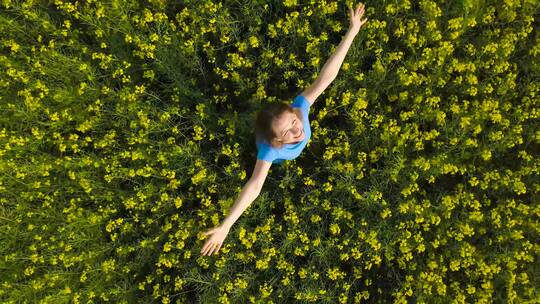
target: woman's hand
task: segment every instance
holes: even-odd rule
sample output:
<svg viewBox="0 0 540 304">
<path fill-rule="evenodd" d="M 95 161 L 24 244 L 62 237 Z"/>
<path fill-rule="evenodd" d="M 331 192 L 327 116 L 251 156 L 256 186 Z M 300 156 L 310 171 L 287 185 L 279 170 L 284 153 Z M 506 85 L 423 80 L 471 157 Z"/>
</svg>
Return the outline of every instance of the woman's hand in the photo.
<svg viewBox="0 0 540 304">
<path fill-rule="evenodd" d="M 364 23 L 366 23 L 368 19 L 366 18 L 362 20 L 360 20 L 362 17 L 364 13 L 364 4 L 360 3 L 355 10 L 354 12 L 350 6 L 349 8 L 349 12 L 351 17 L 349 30 L 357 34 Z"/>
<path fill-rule="evenodd" d="M 203 247 L 201 251 L 201 255 L 210 255 L 213 253 L 217 253 L 219 250 L 230 229 L 222 226 L 218 226 L 212 229 L 211 229 L 204 233 L 206 235 L 212 235 L 206 242 Z"/>
</svg>

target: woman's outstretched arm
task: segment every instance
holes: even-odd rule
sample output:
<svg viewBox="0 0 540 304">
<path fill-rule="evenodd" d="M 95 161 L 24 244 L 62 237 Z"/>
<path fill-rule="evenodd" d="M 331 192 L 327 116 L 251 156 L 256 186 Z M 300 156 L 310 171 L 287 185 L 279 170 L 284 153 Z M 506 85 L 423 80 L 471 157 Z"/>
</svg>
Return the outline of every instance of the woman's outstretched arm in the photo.
<svg viewBox="0 0 540 304">
<path fill-rule="evenodd" d="M 241 215 L 258 196 L 261 190 L 261 186 L 257 181 L 250 179 L 244 186 L 237 199 L 221 225 L 205 232 L 205 235 L 211 235 L 211 236 L 202 247 L 201 251 L 201 255 L 210 255 L 219 251 L 232 226 Z"/>
<path fill-rule="evenodd" d="M 234 204 L 231 208 L 227 216 L 223 221 L 222 226 L 227 227 L 229 230 L 232 226 L 241 215 L 258 196 L 261 190 L 261 186 L 255 181 L 250 179 L 245 185 L 239 195 L 239 196 Z"/>
<path fill-rule="evenodd" d="M 361 27 L 366 23 L 368 19 L 360 20 L 364 13 L 364 6 L 361 2 L 354 11 L 349 6 L 349 11 L 351 19 L 349 28 L 341 42 L 335 51 L 327 61 L 321 70 L 319 78 L 321 78 L 321 82 L 329 84 L 335 79 L 340 69 L 346 55 L 355 37 L 358 33 Z"/>
<path fill-rule="evenodd" d="M 212 235 L 203 246 L 201 250 L 202 255 L 217 253 L 221 247 L 223 242 L 232 226 L 241 215 L 258 196 L 264 183 L 272 163 L 268 161 L 257 159 L 252 176 L 244 186 L 239 196 L 221 225 L 205 232 L 205 235 Z"/>
</svg>

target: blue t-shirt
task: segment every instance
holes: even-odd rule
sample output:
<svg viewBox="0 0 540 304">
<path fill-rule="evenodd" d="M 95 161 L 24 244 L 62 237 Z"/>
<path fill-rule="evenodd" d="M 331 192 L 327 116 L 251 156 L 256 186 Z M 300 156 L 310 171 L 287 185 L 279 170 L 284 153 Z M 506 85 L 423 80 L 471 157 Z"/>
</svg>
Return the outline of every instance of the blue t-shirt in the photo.
<svg viewBox="0 0 540 304">
<path fill-rule="evenodd" d="M 256 141 L 256 145 L 258 150 L 257 159 L 265 160 L 274 164 L 280 164 L 285 160 L 291 160 L 298 157 L 307 144 L 311 136 L 311 129 L 308 115 L 311 104 L 302 94 L 295 97 L 291 106 L 294 108 L 299 108 L 302 115 L 305 138 L 300 142 L 293 144 L 285 144 L 280 150 L 267 144 L 269 143 Z"/>
</svg>

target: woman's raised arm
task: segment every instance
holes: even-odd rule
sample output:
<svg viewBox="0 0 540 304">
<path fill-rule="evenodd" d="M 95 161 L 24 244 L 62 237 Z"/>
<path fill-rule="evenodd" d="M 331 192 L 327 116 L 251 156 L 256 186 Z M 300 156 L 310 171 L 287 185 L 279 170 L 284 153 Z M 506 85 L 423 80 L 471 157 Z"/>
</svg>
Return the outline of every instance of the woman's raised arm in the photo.
<svg viewBox="0 0 540 304">
<path fill-rule="evenodd" d="M 224 240 L 228 234 L 232 226 L 241 215 L 258 196 L 261 190 L 271 164 L 270 162 L 264 161 L 258 159 L 252 176 L 244 186 L 233 206 L 231 208 L 227 216 L 221 225 L 205 232 L 205 235 L 211 235 L 211 236 L 202 247 L 201 252 L 202 255 L 209 255 L 213 253 L 217 253 L 221 247 Z"/>
</svg>

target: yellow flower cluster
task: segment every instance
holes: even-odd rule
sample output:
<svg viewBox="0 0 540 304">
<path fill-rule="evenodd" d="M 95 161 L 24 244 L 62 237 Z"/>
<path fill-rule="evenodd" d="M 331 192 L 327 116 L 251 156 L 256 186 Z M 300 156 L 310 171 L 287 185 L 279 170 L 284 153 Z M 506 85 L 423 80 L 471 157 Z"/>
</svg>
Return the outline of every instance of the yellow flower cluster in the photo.
<svg viewBox="0 0 540 304">
<path fill-rule="evenodd" d="M 302 6 L 297 0 L 259 6 L 246 3 L 239 15 L 236 7 L 210 0 L 192 1 L 180 7 L 172 1 L 152 0 L 145 4 L 121 1 L 54 1 L 50 3 L 4 0 L 0 6 L 2 20 L 0 98 L 4 115 L 0 137 L 2 207 L 7 211 L 1 224 L 6 274 L 0 294 L 7 302 L 126 302 L 135 297 L 163 303 L 189 303 L 195 287 L 201 302 L 283 303 L 290 299 L 308 302 L 360 303 L 367 300 L 393 298 L 395 303 L 423 302 L 490 303 L 499 298 L 514 302 L 537 302 L 533 262 L 540 251 L 534 242 L 537 208 L 534 199 L 540 190 L 535 182 L 540 134 L 535 128 L 539 115 L 540 86 L 530 74 L 538 69 L 540 42 L 534 35 L 535 11 L 531 1 L 506 1 L 502 11 L 498 4 L 466 2 L 450 10 L 431 0 L 376 3 L 365 9 L 369 20 L 351 45 L 336 81 L 311 109 L 312 138 L 305 151 L 308 161 L 285 165 L 277 183 L 248 211 L 250 220 L 230 232 L 216 260 L 193 255 L 201 236 L 199 222 L 218 224 L 232 199 L 222 197 L 238 194 L 249 173 L 244 152 L 252 149 L 243 138 L 250 131 L 242 116 L 253 102 L 265 103 L 279 100 L 276 91 L 305 90 L 317 77 L 306 75 L 306 69 L 319 70 L 333 52 L 348 21 L 337 1 L 312 1 Z M 262 219 L 263 224 L 252 228 L 249 223 Z"/>
</svg>

